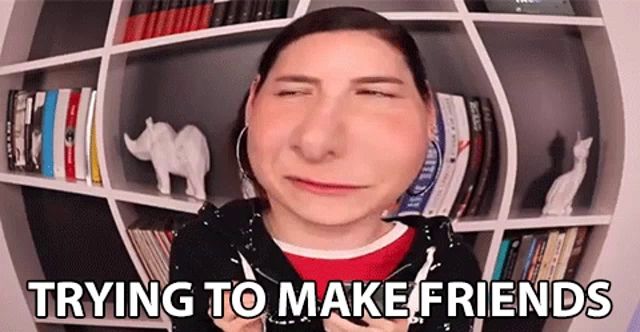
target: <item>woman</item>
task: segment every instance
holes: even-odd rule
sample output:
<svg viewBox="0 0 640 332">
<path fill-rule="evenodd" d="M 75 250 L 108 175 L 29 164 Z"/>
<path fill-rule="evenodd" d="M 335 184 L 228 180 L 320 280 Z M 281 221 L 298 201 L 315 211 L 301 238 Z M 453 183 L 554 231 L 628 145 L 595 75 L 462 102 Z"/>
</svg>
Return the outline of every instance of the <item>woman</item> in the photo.
<svg viewBox="0 0 640 332">
<path fill-rule="evenodd" d="M 334 314 L 327 319 L 302 317 L 275 317 L 276 305 L 269 305 L 265 316 L 244 320 L 226 308 L 224 318 L 212 319 L 208 316 L 209 296 L 200 286 L 203 281 L 256 279 L 267 292 L 269 303 L 277 303 L 277 281 L 293 281 L 298 287 L 301 280 L 315 280 L 320 300 L 329 280 L 387 280 L 400 281 L 441 280 L 478 281 L 481 273 L 472 252 L 451 231 L 448 218 L 413 216 L 384 220 L 380 217 L 410 186 L 419 173 L 425 159 L 435 115 L 431 97 L 417 45 L 406 30 L 367 10 L 342 7 L 312 12 L 294 22 L 279 33 L 264 53 L 240 118 L 244 126 L 239 135 L 241 168 L 257 188 L 259 198 L 232 201 L 219 209 L 210 205 L 203 206 L 198 221 L 183 228 L 174 241 L 171 260 L 171 281 L 186 280 L 194 283 L 195 317 L 174 320 L 174 331 L 283 331 L 470 331 L 472 320 L 465 318 L 447 318 L 442 307 L 435 308 L 429 318 L 391 319 L 363 317 L 361 321 L 344 319 Z"/>
</svg>

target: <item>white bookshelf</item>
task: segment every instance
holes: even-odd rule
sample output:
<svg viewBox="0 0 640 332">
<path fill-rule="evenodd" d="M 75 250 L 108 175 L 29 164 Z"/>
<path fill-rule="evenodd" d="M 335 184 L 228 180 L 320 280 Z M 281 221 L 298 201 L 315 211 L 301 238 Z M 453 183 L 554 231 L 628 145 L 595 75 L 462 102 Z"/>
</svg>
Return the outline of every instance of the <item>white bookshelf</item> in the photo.
<svg viewBox="0 0 640 332">
<path fill-rule="evenodd" d="M 631 105 L 640 106 L 640 101 L 629 93 L 633 77 L 626 74 L 629 64 L 618 60 L 620 56 L 632 54 L 640 57 L 640 50 L 622 46 L 633 37 L 629 27 L 635 22 L 607 1 L 575 1 L 579 16 L 503 14 L 473 11 L 464 0 L 382 2 L 355 0 L 351 4 L 369 6 L 391 20 L 406 24 L 414 34 L 427 63 L 427 73 L 435 86 L 445 91 L 489 97 L 493 105 L 500 145 L 499 171 L 493 185 L 492 199 L 484 214 L 453 221 L 456 232 L 475 237 L 475 251 L 483 269 L 483 278 L 491 279 L 501 239 L 508 233 L 517 231 L 592 225 L 593 232 L 576 280 L 585 283 L 602 273 L 602 258 L 614 255 L 615 245 L 609 242 L 632 233 L 629 218 L 640 211 L 628 198 L 639 192 L 622 180 L 633 176 L 633 169 L 640 166 L 638 156 L 629 156 L 631 146 L 639 146 L 640 138 L 629 122 L 633 118 Z M 131 0 L 113 0 L 107 12 L 100 12 L 95 34 L 101 41 L 88 47 L 37 58 L 29 57 L 39 33 L 48 33 L 38 18 L 48 13 L 47 1 L 6 0 L 0 4 L 0 105 L 6 105 L 8 89 L 34 86 L 41 88 L 76 86 L 83 82 L 91 82 L 98 92 L 96 120 L 103 185 L 93 186 L 7 171 L 5 146 L 0 145 L 0 260 L 15 271 L 3 277 L 23 288 L 0 291 L 2 297 L 15 301 L 14 312 L 0 314 L 1 330 L 38 331 L 63 331 L 66 324 L 98 327 L 170 330 L 170 320 L 164 315 L 158 319 L 36 319 L 33 313 L 33 295 L 24 289 L 27 279 L 45 279 L 27 217 L 22 188 L 33 188 L 82 196 L 103 201 L 132 268 L 143 282 L 150 280 L 127 234 L 127 229 L 137 217 L 138 209 L 159 209 L 195 213 L 202 202 L 179 193 L 164 195 L 157 192 L 150 164 L 135 161 L 123 148 L 122 133 L 138 134 L 137 127 L 149 113 L 135 100 L 157 98 L 168 104 L 213 83 L 212 99 L 223 111 L 215 109 L 203 114 L 184 113 L 169 120 L 194 121 L 213 118 L 215 123 L 204 129 L 214 150 L 214 168 L 222 170 L 211 174 L 207 182 L 210 201 L 218 206 L 238 196 L 232 156 L 220 140 L 230 129 L 230 121 L 257 65 L 257 56 L 277 31 L 308 11 L 344 2 L 298 0 L 290 3 L 289 18 L 219 27 L 121 44 L 125 22 L 131 7 Z M 576 215 L 567 217 L 539 217 L 539 207 L 527 207 L 523 200 L 536 175 L 530 173 L 535 166 L 522 153 L 545 153 L 529 148 L 552 140 L 542 127 L 523 131 L 524 102 L 538 98 L 536 89 L 520 91 L 513 90 L 514 78 L 505 74 L 517 60 L 509 54 L 520 45 L 512 36 L 519 34 L 553 51 L 566 46 L 567 56 L 579 64 L 557 67 L 562 77 L 579 72 L 574 84 L 565 84 L 568 103 L 585 99 L 589 106 L 583 111 L 579 105 L 568 109 L 576 117 L 592 117 L 584 126 L 597 126 L 597 159 L 586 179 L 589 201 L 579 203 Z M 162 84 L 155 90 L 145 87 L 146 80 L 162 81 L 168 78 L 189 82 L 193 85 L 171 97 Z M 579 317 L 568 321 L 548 320 L 543 331 L 581 331 L 574 326 L 585 326 L 587 318 Z M 551 71 L 557 58 L 549 56 L 533 60 L 531 66 Z M 630 303 L 638 300 L 638 294 L 617 294 L 612 300 Z M 615 321 L 601 323 L 603 327 L 622 327 L 625 312 Z M 168 110 L 151 110 L 158 120 L 168 117 Z M 17 318 L 21 325 L 4 325 L 7 317 Z M 483 320 L 477 319 L 475 331 L 483 331 Z M 6 113 L 3 108 L 0 112 L 0 123 L 4 123 Z M 219 70 L 219 77 L 210 77 L 213 70 Z M 571 135 L 563 145 L 571 147 Z M 229 67 L 229 58 L 239 62 Z"/>
</svg>

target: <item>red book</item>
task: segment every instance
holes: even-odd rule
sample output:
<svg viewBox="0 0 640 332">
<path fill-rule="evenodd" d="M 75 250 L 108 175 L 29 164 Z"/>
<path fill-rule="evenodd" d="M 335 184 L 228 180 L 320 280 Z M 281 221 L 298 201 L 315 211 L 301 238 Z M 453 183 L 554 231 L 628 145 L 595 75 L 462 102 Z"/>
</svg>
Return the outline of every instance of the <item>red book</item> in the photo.
<svg viewBox="0 0 640 332">
<path fill-rule="evenodd" d="M 212 0 L 204 0 L 204 2 L 203 7 L 198 26 L 198 29 L 205 29 L 209 27 L 213 15 L 214 5 L 214 1 Z"/>
<path fill-rule="evenodd" d="M 181 27 L 180 32 L 185 32 L 190 31 L 189 29 L 193 18 L 195 6 L 195 0 L 187 0 L 187 3 L 185 9 L 185 18 Z"/>
<path fill-rule="evenodd" d="M 162 35 L 169 35 L 174 33 L 174 27 L 176 23 L 176 19 L 180 8 L 181 0 L 169 0 L 169 8 L 166 15 L 165 20 L 163 27 Z"/>
<path fill-rule="evenodd" d="M 189 0 L 178 0 L 177 10 L 176 11 L 175 22 L 173 26 L 172 33 L 179 33 L 183 32 L 182 27 L 186 18 L 186 14 Z"/>
<path fill-rule="evenodd" d="M 145 23 L 150 13 L 151 9 L 152 2 L 149 0 L 134 0 L 131 9 L 129 17 L 127 19 L 125 33 L 123 42 L 125 43 L 142 39 L 144 35 L 145 29 Z"/>
<path fill-rule="evenodd" d="M 169 13 L 171 2 L 168 0 L 160 0 L 161 4 L 157 16 L 156 24 L 154 28 L 153 37 L 163 36 L 165 31 L 165 27 L 167 23 L 167 17 Z"/>
<path fill-rule="evenodd" d="M 143 39 L 146 39 L 154 37 L 155 28 L 157 23 L 158 16 L 162 2 L 162 0 L 152 0 L 151 10 L 145 23 Z"/>
<path fill-rule="evenodd" d="M 65 136 L 64 147 L 65 169 L 65 175 L 68 180 L 76 180 L 75 171 L 75 130 L 77 119 L 78 110 L 81 92 L 79 91 L 73 90 L 70 95 L 67 114 L 66 117 Z"/>
<path fill-rule="evenodd" d="M 193 15 L 190 22 L 189 23 L 188 31 L 194 31 L 199 29 L 201 16 L 202 14 L 205 1 L 201 0 L 194 0 L 193 9 Z"/>
</svg>

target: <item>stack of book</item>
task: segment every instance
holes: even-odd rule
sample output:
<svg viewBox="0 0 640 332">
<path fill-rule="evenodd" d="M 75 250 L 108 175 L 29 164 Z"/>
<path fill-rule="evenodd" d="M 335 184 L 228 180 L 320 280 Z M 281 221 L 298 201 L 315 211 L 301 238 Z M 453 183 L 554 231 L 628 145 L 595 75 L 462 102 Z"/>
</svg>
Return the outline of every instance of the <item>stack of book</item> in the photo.
<svg viewBox="0 0 640 332">
<path fill-rule="evenodd" d="M 83 180 L 90 184 L 101 183 L 100 168 L 97 156 L 97 146 L 94 120 L 96 91 L 89 87 L 74 89 L 56 89 L 41 91 L 10 90 L 8 101 L 6 121 L 6 141 L 8 166 L 9 170 L 39 173 L 47 177 L 65 178 L 70 181 Z"/>
<path fill-rule="evenodd" d="M 158 280 L 163 287 L 168 284 L 169 274 L 169 261 L 172 243 L 176 232 L 187 223 L 193 220 L 193 216 L 188 214 L 178 213 L 164 213 L 149 217 L 149 216 L 138 219 L 129 227 L 127 231 L 137 254 L 150 280 Z"/>
<path fill-rule="evenodd" d="M 512 280 L 517 281 L 524 280 L 534 282 L 542 281 L 573 280 L 575 276 L 587 239 L 589 227 L 572 227 L 571 228 L 558 230 L 556 229 L 507 237 L 502 241 L 499 251 L 493 276 L 493 280 Z"/>
<path fill-rule="evenodd" d="M 146 0 L 133 0 L 131 11 L 126 23 L 124 42 L 128 42 L 219 26 L 273 19 L 286 18 L 288 9 L 288 0 Z"/>
<path fill-rule="evenodd" d="M 468 98 L 460 95 L 442 93 L 438 92 L 435 96 L 436 120 L 434 131 L 435 135 L 420 173 L 409 192 L 402 197 L 392 211 L 386 212 L 399 216 L 421 214 L 426 216 L 443 215 L 456 219 L 465 216 L 478 215 L 485 198 L 491 171 L 497 166 L 498 144 L 492 107 L 490 101 L 486 98 L 472 97 Z"/>
</svg>

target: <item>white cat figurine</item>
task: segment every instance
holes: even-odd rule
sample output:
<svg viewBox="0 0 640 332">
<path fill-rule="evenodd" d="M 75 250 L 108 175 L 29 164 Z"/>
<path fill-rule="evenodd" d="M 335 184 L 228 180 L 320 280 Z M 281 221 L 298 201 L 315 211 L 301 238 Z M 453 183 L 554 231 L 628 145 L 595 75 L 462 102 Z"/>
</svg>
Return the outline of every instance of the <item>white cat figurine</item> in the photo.
<svg viewBox="0 0 640 332">
<path fill-rule="evenodd" d="M 572 212 L 572 206 L 573 200 L 582 182 L 586 172 L 587 164 L 586 162 L 589 154 L 589 150 L 593 140 L 591 136 L 583 140 L 578 131 L 577 141 L 573 148 L 574 160 L 574 164 L 573 169 L 559 176 L 554 182 L 546 196 L 545 206 L 542 211 L 542 215 L 547 216 L 569 216 Z"/>
</svg>

